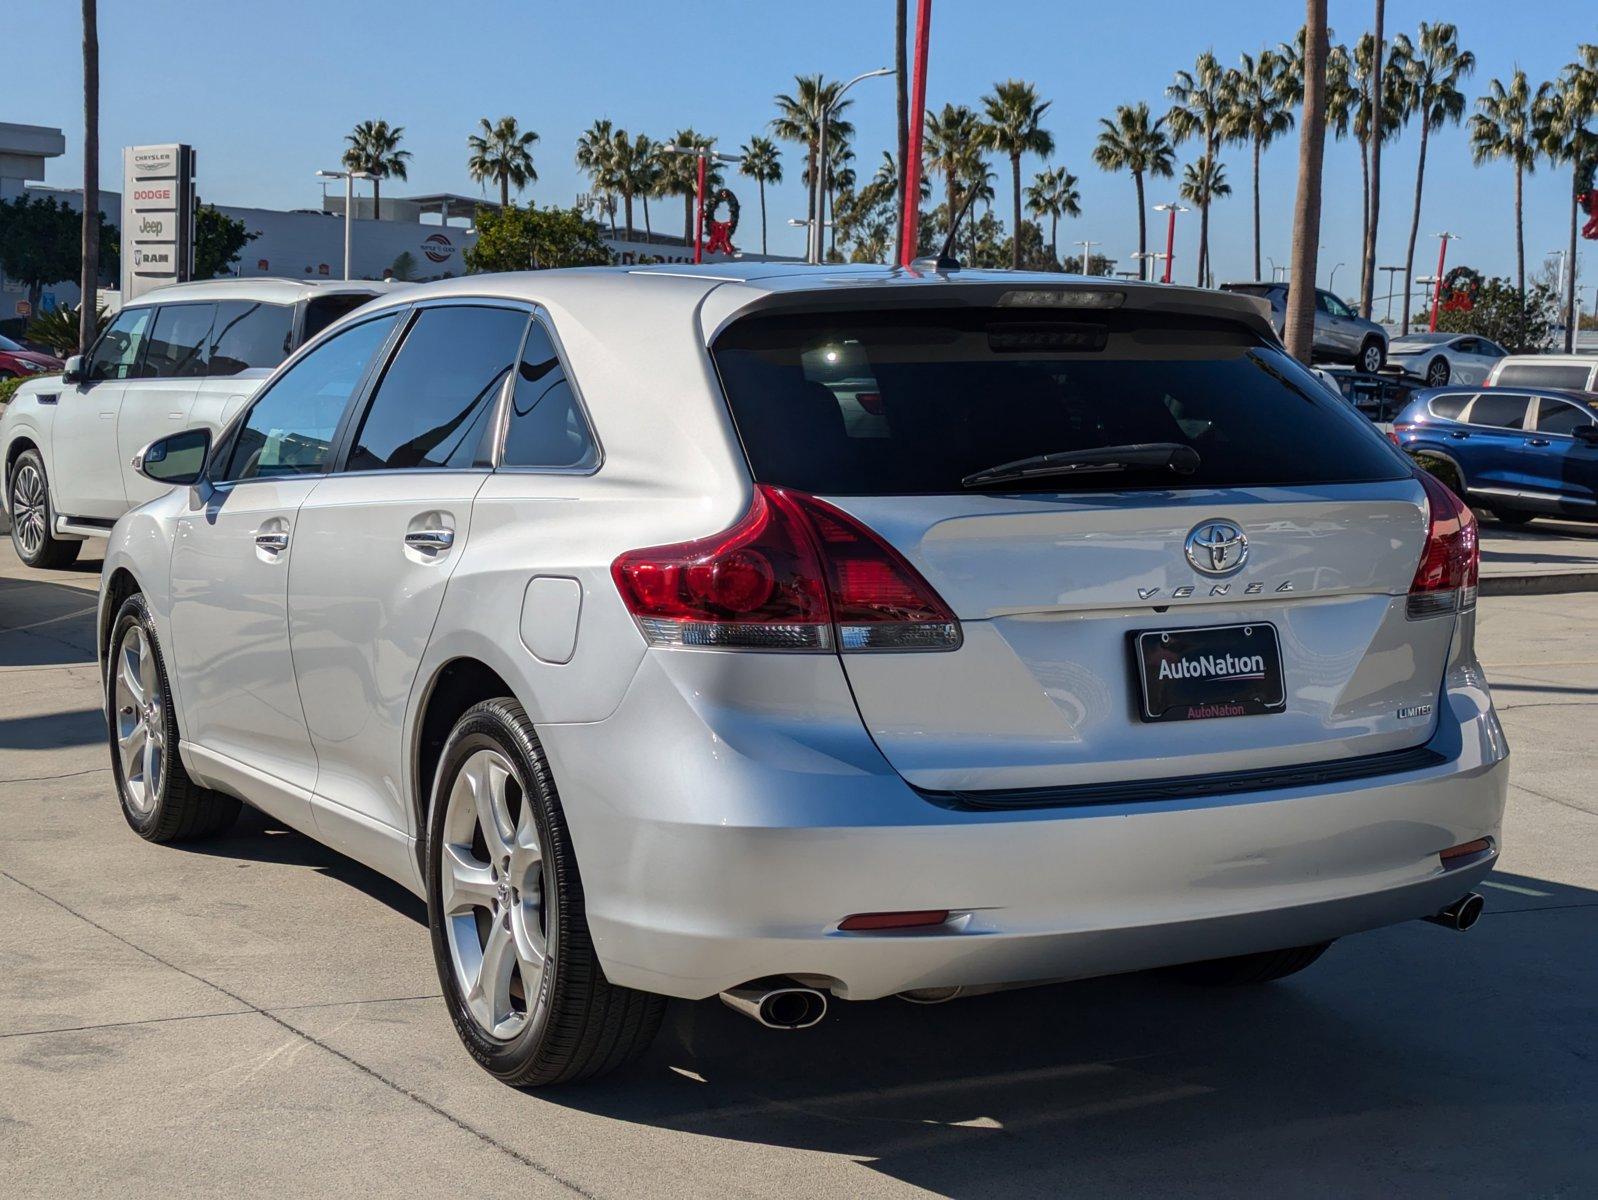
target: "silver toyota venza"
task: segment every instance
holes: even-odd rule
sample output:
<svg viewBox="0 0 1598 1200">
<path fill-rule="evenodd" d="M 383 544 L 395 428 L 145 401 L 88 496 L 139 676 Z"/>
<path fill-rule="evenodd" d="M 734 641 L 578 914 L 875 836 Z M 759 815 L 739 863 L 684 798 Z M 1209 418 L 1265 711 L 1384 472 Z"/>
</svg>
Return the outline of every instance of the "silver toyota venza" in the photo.
<svg viewBox="0 0 1598 1200">
<path fill-rule="evenodd" d="M 220 832 L 245 802 L 424 894 L 444 997 L 464 1045 L 494 1075 L 519 1085 L 568 1081 L 616 1067 L 649 1044 L 667 997 L 714 997 L 775 1028 L 815 1024 L 831 999 L 938 999 L 1005 986 L 1173 966 L 1199 982 L 1264 982 L 1307 967 L 1340 935 L 1420 917 L 1466 928 L 1481 907 L 1471 888 L 1496 862 L 1508 750 L 1473 648 L 1478 547 L 1472 514 L 1284 354 L 1260 302 L 1243 296 L 1054 275 L 737 265 L 712 269 L 562 271 L 455 279 L 378 299 L 290 357 L 224 432 L 180 431 L 145 448 L 137 469 L 174 488 L 117 521 L 105 559 L 99 625 L 115 781 L 128 824 L 154 842 Z"/>
</svg>

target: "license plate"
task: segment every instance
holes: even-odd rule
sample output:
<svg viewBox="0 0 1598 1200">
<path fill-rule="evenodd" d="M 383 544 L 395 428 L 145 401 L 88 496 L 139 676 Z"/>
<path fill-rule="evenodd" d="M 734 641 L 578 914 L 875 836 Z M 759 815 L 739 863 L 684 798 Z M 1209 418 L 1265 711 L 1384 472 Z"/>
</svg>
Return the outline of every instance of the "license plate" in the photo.
<svg viewBox="0 0 1598 1200">
<path fill-rule="evenodd" d="M 1134 651 L 1140 686 L 1140 718 L 1146 722 L 1211 719 L 1282 712 L 1286 703 L 1278 635 L 1273 625 L 1261 624 L 1146 631 L 1134 635 Z"/>
</svg>

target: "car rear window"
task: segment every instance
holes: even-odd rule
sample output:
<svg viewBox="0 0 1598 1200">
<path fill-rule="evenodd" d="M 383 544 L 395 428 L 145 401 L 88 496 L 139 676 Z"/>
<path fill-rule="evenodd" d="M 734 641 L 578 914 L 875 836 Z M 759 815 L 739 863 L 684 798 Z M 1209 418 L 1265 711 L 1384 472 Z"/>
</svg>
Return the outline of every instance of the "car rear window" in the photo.
<svg viewBox="0 0 1598 1200">
<path fill-rule="evenodd" d="M 302 343 L 307 342 L 331 324 L 374 298 L 376 294 L 356 293 L 340 293 L 327 296 L 314 297 L 306 303 Z"/>
<path fill-rule="evenodd" d="M 1586 389 L 1591 368 L 1578 364 L 1565 364 L 1511 363 L 1503 366 L 1493 382 L 1498 386 L 1541 387 L 1581 390 Z"/>
<path fill-rule="evenodd" d="M 1002 490 L 1063 492 L 1183 487 L 1241 487 L 1402 479 L 1409 469 L 1367 422 L 1290 358 L 1241 326 L 1227 321 L 1122 310 L 1087 313 L 952 306 L 948 308 L 753 315 L 728 326 L 711 347 L 755 479 L 823 494 L 877 495 L 961 492 L 966 475 L 1026 457 L 1132 443 L 1177 443 L 1198 451 L 1197 471 L 1180 477 L 1160 466 L 1005 482 Z"/>
<path fill-rule="evenodd" d="M 1429 403 L 1430 412 L 1434 417 L 1451 420 L 1458 419 L 1469 401 L 1474 397 L 1475 393 L 1456 393 L 1433 397 Z"/>
</svg>

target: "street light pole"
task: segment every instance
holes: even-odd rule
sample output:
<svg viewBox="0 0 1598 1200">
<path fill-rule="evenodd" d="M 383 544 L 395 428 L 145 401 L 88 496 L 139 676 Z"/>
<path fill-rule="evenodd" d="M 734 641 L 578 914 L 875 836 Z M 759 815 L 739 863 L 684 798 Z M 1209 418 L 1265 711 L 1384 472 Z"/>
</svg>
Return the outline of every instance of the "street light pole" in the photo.
<svg viewBox="0 0 1598 1200">
<path fill-rule="evenodd" d="M 1082 245 L 1084 252 L 1081 273 L 1086 276 L 1092 275 L 1091 262 L 1091 246 L 1104 243 L 1085 239 L 1072 244 Z"/>
<path fill-rule="evenodd" d="M 368 172 L 351 170 L 339 171 L 331 171 L 317 170 L 316 175 L 323 179 L 343 179 L 345 186 L 343 265 L 343 278 L 347 281 L 352 278 L 351 271 L 353 201 L 353 181 L 357 178 L 367 179 L 372 177 Z"/>
<path fill-rule="evenodd" d="M 840 87 L 830 102 L 822 102 L 818 116 L 817 161 L 812 181 L 814 198 L 812 210 L 815 221 L 812 227 L 812 245 L 808 259 L 813 263 L 821 263 L 824 251 L 824 235 L 822 231 L 826 220 L 827 132 L 831 112 L 849 89 L 864 79 L 895 74 L 894 68 L 886 67 L 863 72 L 849 80 Z"/>
<path fill-rule="evenodd" d="M 1438 319 L 1438 312 L 1441 300 L 1441 289 L 1443 282 L 1447 248 L 1449 240 L 1457 240 L 1460 235 L 1455 235 L 1445 231 L 1437 235 L 1440 239 L 1439 256 L 1429 327 L 1431 332 L 1436 332 Z"/>
<path fill-rule="evenodd" d="M 1188 208 L 1174 202 L 1153 205 L 1154 211 L 1163 211 L 1168 214 L 1167 243 L 1165 255 L 1165 265 L 1162 282 L 1169 285 L 1172 281 L 1172 272 L 1174 260 L 1174 233 L 1177 213 L 1190 211 Z"/>
<path fill-rule="evenodd" d="M 667 152 L 694 155 L 697 160 L 695 197 L 694 245 L 693 262 L 697 265 L 703 262 L 703 228 L 707 159 L 714 156 L 719 162 L 738 163 L 743 161 L 742 156 L 715 152 L 711 147 L 672 145 L 665 148 Z"/>
<path fill-rule="evenodd" d="M 1393 277 L 1397 273 L 1405 270 L 1404 266 L 1381 266 L 1376 269 L 1387 273 L 1388 277 L 1387 292 L 1387 303 L 1385 319 L 1386 324 L 1392 322 Z"/>
<path fill-rule="evenodd" d="M 1343 265 L 1347 265 L 1343 262 L 1338 262 L 1332 269 L 1329 278 L 1327 290 L 1335 294 L 1335 272 Z"/>
</svg>

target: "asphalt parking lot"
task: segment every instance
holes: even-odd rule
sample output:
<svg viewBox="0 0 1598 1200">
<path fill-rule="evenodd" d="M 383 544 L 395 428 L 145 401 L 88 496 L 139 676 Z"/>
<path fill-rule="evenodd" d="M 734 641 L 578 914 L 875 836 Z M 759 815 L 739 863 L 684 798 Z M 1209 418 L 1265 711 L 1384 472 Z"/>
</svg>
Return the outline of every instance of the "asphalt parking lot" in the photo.
<svg viewBox="0 0 1598 1200">
<path fill-rule="evenodd" d="M 1592 783 L 1598 732 L 1598 595 L 1494 595 L 1483 600 L 1480 645 L 1514 749 L 1503 868 L 1484 885 L 1488 915 L 1466 936 L 1418 922 L 1345 940 L 1308 972 L 1268 988 L 1212 993 L 1138 975 L 964 1000 L 939 1007 L 837 1004 L 823 1026 L 807 1033 L 767 1033 L 714 1002 L 674 1005 L 656 1047 L 639 1065 L 591 1086 L 526 1095 L 497 1085 L 460 1050 L 439 998 L 420 903 L 388 881 L 253 813 L 226 838 L 179 848 L 147 845 L 126 829 L 111 791 L 91 634 L 97 562 L 54 574 L 20 570 L 7 542 L 0 560 L 0 1194 L 16 1196 L 241 1195 L 899 1196 L 1222 1195 L 1590 1196 L 1598 1192 L 1598 806 Z"/>
</svg>

